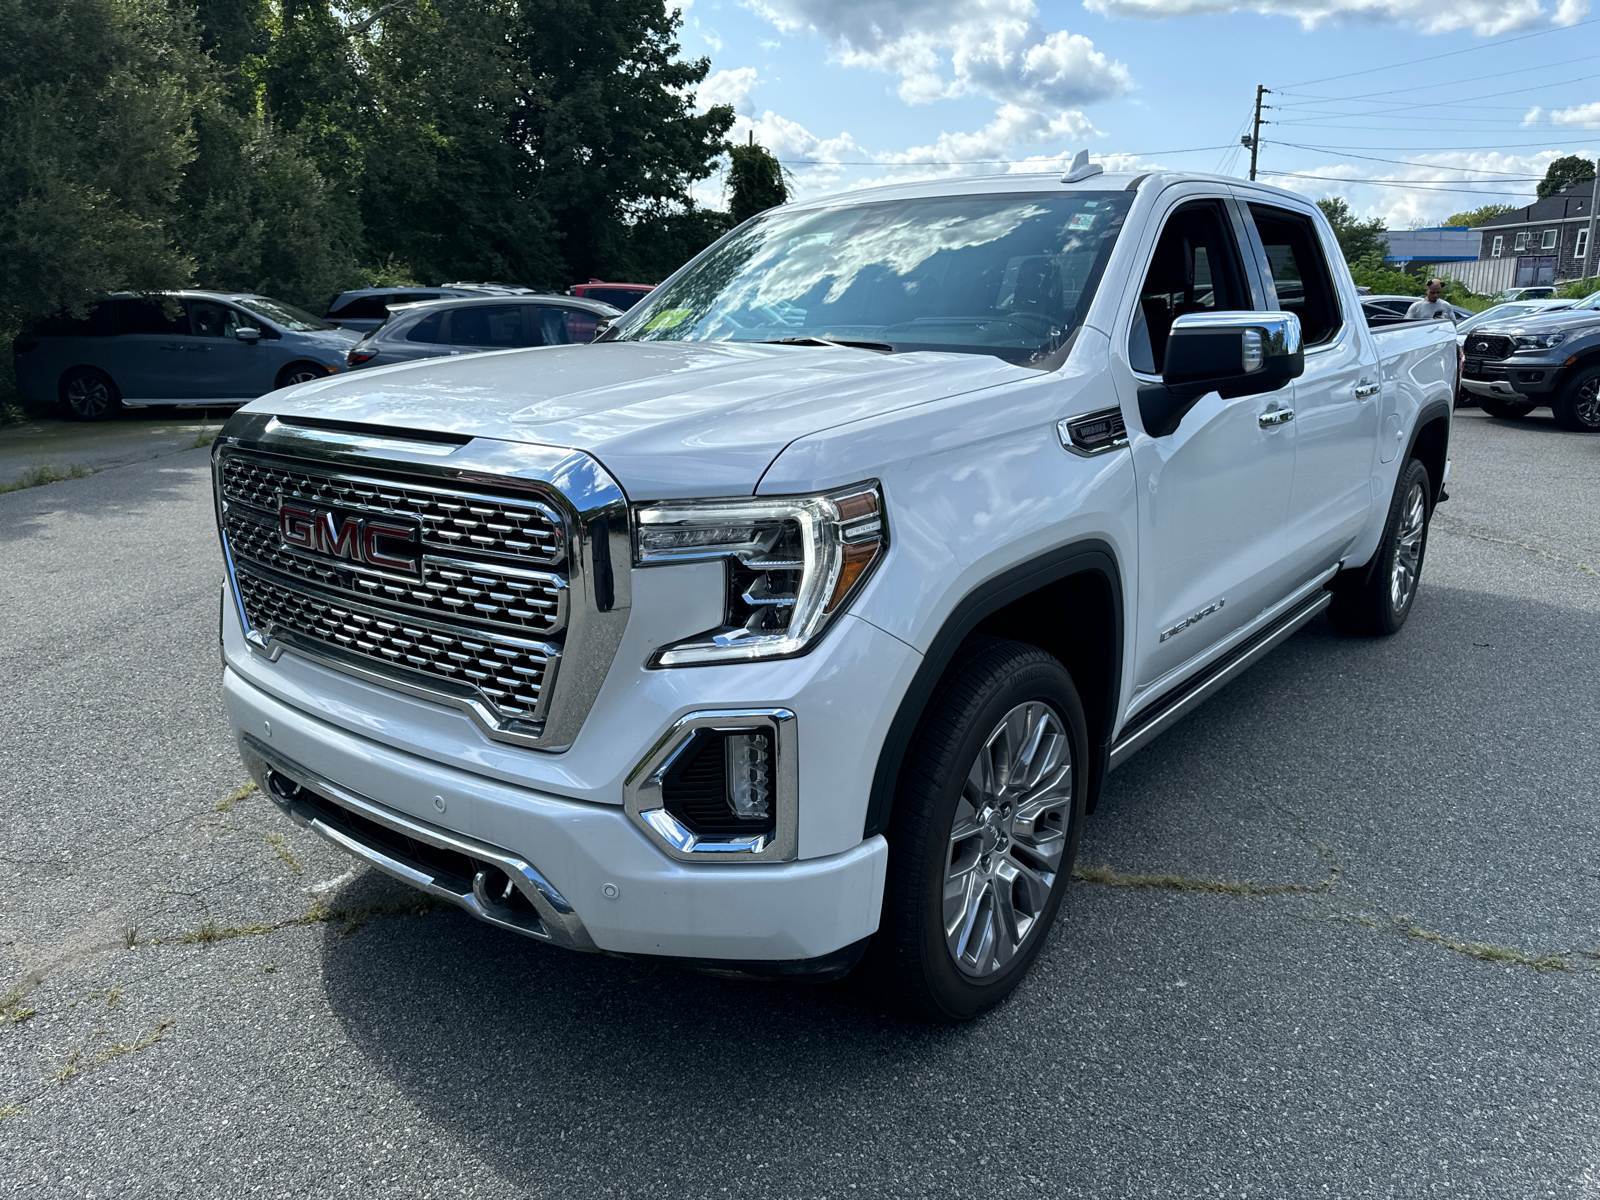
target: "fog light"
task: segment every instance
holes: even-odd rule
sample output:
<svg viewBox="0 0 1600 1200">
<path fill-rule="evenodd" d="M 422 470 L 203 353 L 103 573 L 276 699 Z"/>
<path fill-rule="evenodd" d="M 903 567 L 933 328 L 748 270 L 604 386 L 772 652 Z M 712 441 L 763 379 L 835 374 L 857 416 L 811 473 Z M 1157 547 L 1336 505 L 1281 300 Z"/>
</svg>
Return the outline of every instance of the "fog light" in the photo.
<svg viewBox="0 0 1600 1200">
<path fill-rule="evenodd" d="M 765 733 L 729 733 L 725 739 L 728 802 L 735 816 L 743 820 L 766 821 L 770 814 L 771 776 L 768 740 Z"/>
</svg>

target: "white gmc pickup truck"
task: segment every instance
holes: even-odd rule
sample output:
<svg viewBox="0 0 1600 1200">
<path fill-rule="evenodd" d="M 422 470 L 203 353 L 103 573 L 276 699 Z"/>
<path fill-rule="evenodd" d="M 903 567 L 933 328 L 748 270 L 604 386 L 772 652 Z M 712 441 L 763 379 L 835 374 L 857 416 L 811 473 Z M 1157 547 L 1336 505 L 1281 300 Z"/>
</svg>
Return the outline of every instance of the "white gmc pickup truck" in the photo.
<svg viewBox="0 0 1600 1200">
<path fill-rule="evenodd" d="M 249 770 L 282 811 L 366 862 L 499 926 L 559 946 L 753 974 L 840 976 L 863 958 L 884 990 L 931 1019 L 965 1020 L 1007 995 L 1030 966 L 1060 907 L 1083 826 L 1109 771 L 1323 610 L 1350 632 L 1393 634 L 1413 607 L 1432 506 L 1442 498 L 1458 356 L 1450 322 L 1414 322 L 1371 332 L 1329 227 L 1303 198 L 1236 180 L 1173 174 L 1106 176 L 1081 160 L 1072 171 L 890 187 L 771 210 L 700 254 L 591 345 L 516 350 L 333 377 L 268 394 L 233 417 L 214 446 L 215 496 L 227 572 L 220 626 L 227 712 Z"/>
</svg>

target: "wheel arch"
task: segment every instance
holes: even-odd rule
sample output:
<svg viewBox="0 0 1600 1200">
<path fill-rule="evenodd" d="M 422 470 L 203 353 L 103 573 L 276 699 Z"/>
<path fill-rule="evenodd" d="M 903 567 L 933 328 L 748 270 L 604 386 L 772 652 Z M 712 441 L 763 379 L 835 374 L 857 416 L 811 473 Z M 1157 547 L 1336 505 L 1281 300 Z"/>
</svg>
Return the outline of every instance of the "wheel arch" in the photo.
<svg viewBox="0 0 1600 1200">
<path fill-rule="evenodd" d="M 1428 470 L 1431 491 L 1430 504 L 1436 504 L 1444 487 L 1444 471 L 1448 457 L 1448 446 L 1452 404 L 1443 400 L 1433 400 L 1423 406 L 1414 425 L 1410 441 L 1404 461 L 1415 458 Z"/>
<path fill-rule="evenodd" d="M 279 369 L 274 378 L 275 387 L 281 388 L 289 385 L 287 381 L 289 376 L 298 368 L 305 367 L 312 367 L 323 376 L 331 374 L 330 368 L 321 363 L 309 358 L 302 358 L 292 360 Z"/>
<path fill-rule="evenodd" d="M 887 829 L 901 767 L 919 721 L 962 642 L 975 632 L 1031 644 L 1058 658 L 1071 674 L 1084 707 L 1093 759 L 1087 805 L 1092 810 L 1108 768 L 1110 739 L 1118 708 L 1124 637 L 1123 587 L 1117 557 L 1111 545 L 1100 539 L 1088 539 L 1068 544 L 1013 567 L 981 583 L 958 602 L 937 633 L 900 702 L 878 756 L 867 807 L 863 837 L 875 836 Z M 1083 630 L 1099 628 L 1100 639 L 1081 637 Z"/>
<path fill-rule="evenodd" d="M 109 381 L 120 398 L 121 390 L 114 377 L 104 368 L 93 363 L 79 362 L 63 368 L 57 376 L 55 388 L 57 399 L 64 402 L 67 382 L 76 372 L 90 372 L 100 375 Z"/>
</svg>

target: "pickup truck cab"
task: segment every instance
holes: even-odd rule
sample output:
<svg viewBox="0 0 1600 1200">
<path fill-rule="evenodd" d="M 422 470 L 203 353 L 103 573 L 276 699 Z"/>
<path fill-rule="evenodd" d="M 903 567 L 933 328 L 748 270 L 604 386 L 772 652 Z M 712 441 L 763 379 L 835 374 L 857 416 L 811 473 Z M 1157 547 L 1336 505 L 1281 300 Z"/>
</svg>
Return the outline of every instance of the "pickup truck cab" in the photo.
<svg viewBox="0 0 1600 1200">
<path fill-rule="evenodd" d="M 1106 175 L 1080 161 L 1070 173 L 911 184 L 782 207 L 741 225 L 665 282 L 593 345 L 516 350 L 383 368 L 273 393 L 233 417 L 214 446 L 217 509 L 227 569 L 221 625 L 226 708 L 248 768 L 283 811 L 367 862 L 503 928 L 558 945 L 752 974 L 838 976 L 862 959 L 897 1000 L 935 1020 L 965 1020 L 1009 994 L 1037 954 L 1058 911 L 1084 824 L 1108 772 L 1322 611 L 1361 634 L 1394 633 L 1413 608 L 1432 507 L 1442 495 L 1458 356 L 1450 321 L 1401 323 L 1373 333 L 1323 216 L 1299 196 L 1237 180 L 1176 174 Z"/>
</svg>

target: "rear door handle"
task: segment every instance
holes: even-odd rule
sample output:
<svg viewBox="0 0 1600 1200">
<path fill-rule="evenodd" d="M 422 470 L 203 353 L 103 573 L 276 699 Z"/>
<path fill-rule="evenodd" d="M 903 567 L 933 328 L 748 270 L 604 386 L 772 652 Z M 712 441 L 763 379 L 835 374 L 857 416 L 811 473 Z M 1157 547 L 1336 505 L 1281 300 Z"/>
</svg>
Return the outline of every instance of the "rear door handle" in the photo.
<svg viewBox="0 0 1600 1200">
<path fill-rule="evenodd" d="M 1355 386 L 1354 392 L 1357 399 L 1366 399 L 1378 394 L 1381 389 L 1381 384 L 1377 383 L 1368 383 L 1363 381 Z"/>
<path fill-rule="evenodd" d="M 1261 428 L 1269 428 L 1285 424 L 1293 420 L 1294 416 L 1294 410 L 1286 408 L 1279 408 L 1262 413 L 1258 418 L 1258 423 Z"/>
</svg>

